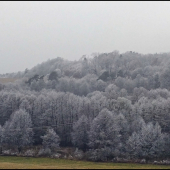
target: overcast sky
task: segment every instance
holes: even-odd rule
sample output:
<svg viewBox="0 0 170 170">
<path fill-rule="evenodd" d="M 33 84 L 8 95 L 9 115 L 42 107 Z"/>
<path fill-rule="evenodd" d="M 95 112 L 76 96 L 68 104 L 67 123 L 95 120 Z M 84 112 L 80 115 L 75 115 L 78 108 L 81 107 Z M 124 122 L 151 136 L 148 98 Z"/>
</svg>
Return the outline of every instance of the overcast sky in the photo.
<svg viewBox="0 0 170 170">
<path fill-rule="evenodd" d="M 36 1 L 10 2 L 0 1 L 0 74 L 11 72 L 25 71 L 25 67 L 29 69 L 38 64 L 49 59 L 60 57 L 70 60 L 78 60 L 83 54 L 90 54 L 94 52 L 110 52 L 117 50 L 121 53 L 128 51 L 133 51 L 145 54 L 148 53 L 153 53 L 170 52 L 170 2 L 139 2 L 103 2 L 62 2 L 44 1 L 40 2 Z"/>
</svg>

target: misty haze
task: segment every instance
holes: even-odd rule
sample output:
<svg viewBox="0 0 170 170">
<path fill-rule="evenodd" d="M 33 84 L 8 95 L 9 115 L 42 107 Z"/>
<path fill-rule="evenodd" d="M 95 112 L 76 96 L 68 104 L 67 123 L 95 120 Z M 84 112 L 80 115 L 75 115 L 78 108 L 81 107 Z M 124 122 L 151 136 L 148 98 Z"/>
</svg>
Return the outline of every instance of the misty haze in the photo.
<svg viewBox="0 0 170 170">
<path fill-rule="evenodd" d="M 170 164 L 170 49 L 170 30 L 170 2 L 164 2 L 54 2 L 0 2 L 0 53 L 1 57 L 0 68 L 0 163 L 6 155 L 9 160 L 16 159 L 9 156 L 32 157 L 50 157 L 61 161 L 65 159 L 90 161 L 97 162 L 128 163 L 127 168 L 130 163 L 157 164 Z M 78 168 L 71 165 L 67 168 Z M 156 169 L 159 165 L 153 165 Z"/>
</svg>

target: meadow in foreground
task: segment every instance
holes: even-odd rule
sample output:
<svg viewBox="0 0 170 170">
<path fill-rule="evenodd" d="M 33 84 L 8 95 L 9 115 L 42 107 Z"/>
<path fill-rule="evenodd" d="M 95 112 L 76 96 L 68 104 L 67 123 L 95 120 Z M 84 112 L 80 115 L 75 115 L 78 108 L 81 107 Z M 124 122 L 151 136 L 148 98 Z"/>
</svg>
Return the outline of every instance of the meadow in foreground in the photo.
<svg viewBox="0 0 170 170">
<path fill-rule="evenodd" d="M 80 161 L 61 159 L 41 158 L 39 158 L 21 157 L 5 156 L 0 156 L 0 169 L 45 169 L 170 169 L 170 165 L 158 165 L 144 164 L 124 163 L 106 163 L 96 162 Z"/>
</svg>

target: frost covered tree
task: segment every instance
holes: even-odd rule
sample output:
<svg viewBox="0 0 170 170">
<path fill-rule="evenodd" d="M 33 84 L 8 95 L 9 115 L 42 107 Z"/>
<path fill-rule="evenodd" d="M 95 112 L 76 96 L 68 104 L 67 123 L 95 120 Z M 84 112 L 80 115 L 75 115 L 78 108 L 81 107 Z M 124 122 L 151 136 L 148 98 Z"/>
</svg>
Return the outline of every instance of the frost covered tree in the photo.
<svg viewBox="0 0 170 170">
<path fill-rule="evenodd" d="M 165 88 L 169 90 L 170 90 L 170 67 L 168 67 L 170 66 L 166 67 L 160 75 L 160 86 L 161 88 Z"/>
<path fill-rule="evenodd" d="M 106 152 L 109 147 L 114 153 L 114 149 L 115 151 L 118 146 L 119 148 L 120 140 L 120 136 L 119 131 L 120 131 L 119 127 L 114 120 L 114 116 L 112 112 L 108 111 L 107 109 L 103 109 L 99 114 L 93 121 L 90 128 L 89 135 L 89 147 L 93 149 L 97 149 L 102 150 L 100 149 L 106 148 L 104 149 Z M 112 153 L 107 153 L 110 154 Z M 109 156 L 111 155 L 106 155 Z"/>
<path fill-rule="evenodd" d="M 43 143 L 42 143 L 44 148 L 54 149 L 59 148 L 60 140 L 60 138 L 53 129 L 48 129 L 45 135 L 41 137 L 43 139 Z"/>
<path fill-rule="evenodd" d="M 56 71 L 52 71 L 54 72 L 51 72 L 48 78 L 48 79 L 52 81 L 53 80 L 57 80 L 58 79 L 58 75 Z"/>
<path fill-rule="evenodd" d="M 25 111 L 21 109 L 12 114 L 9 121 L 6 122 L 4 126 L 3 140 L 2 141 L 7 144 L 12 146 L 13 145 L 18 147 L 18 148 L 20 152 L 21 147 L 25 146 L 30 145 L 33 143 L 33 136 L 32 123 L 30 115 Z"/>
<path fill-rule="evenodd" d="M 121 136 L 120 138 L 122 143 L 126 141 L 129 135 L 129 125 L 124 115 L 120 113 L 120 114 L 115 117 L 116 124 L 118 125 L 120 131 L 119 132 Z"/>
<path fill-rule="evenodd" d="M 161 128 L 157 122 L 154 126 L 152 123 L 148 123 L 147 126 L 144 126 L 141 131 L 141 136 L 142 152 L 142 156 L 145 157 L 159 157 L 164 151 L 164 134 L 161 133 Z"/>
<path fill-rule="evenodd" d="M 136 158 L 140 157 L 142 151 L 141 148 L 142 147 L 141 143 L 141 139 L 139 135 L 140 134 L 138 134 L 135 132 L 133 132 L 133 133 L 129 138 L 126 143 L 126 148 L 127 154 L 134 158 Z"/>
<path fill-rule="evenodd" d="M 89 121 L 86 116 L 82 115 L 79 119 L 73 126 L 72 138 L 72 142 L 74 145 L 75 146 L 79 148 L 84 150 L 85 151 L 87 149 L 88 139 L 89 124 Z"/>
<path fill-rule="evenodd" d="M 164 140 L 166 136 L 165 134 L 161 133 L 161 128 L 157 122 L 154 126 L 151 122 L 146 125 L 145 124 L 142 128 L 138 133 L 134 132 L 129 138 L 127 142 L 127 150 L 130 155 L 134 157 L 145 158 L 157 158 L 161 156 L 162 156 L 165 151 L 165 142 Z"/>
<path fill-rule="evenodd" d="M 2 151 L 2 147 L 3 137 L 4 130 L 2 126 L 0 124 L 0 155 Z"/>
<path fill-rule="evenodd" d="M 118 88 L 115 84 L 111 84 L 107 86 L 105 90 L 105 95 L 108 97 L 106 98 L 113 99 L 117 99 L 119 95 L 119 86 Z"/>
</svg>

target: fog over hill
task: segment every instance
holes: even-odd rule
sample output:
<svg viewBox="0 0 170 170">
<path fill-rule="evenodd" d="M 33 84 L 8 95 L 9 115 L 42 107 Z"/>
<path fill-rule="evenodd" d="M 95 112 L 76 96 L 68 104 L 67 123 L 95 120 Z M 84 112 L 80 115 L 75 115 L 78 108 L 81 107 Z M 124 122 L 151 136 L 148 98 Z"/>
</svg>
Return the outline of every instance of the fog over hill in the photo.
<svg viewBox="0 0 170 170">
<path fill-rule="evenodd" d="M 16 147 L 20 150 L 25 147 L 30 146 L 42 145 L 44 148 L 43 153 L 48 147 L 48 152 L 53 152 L 55 148 L 63 146 L 77 147 L 85 152 L 87 159 L 95 161 L 102 161 L 111 160 L 116 157 L 135 159 L 144 159 L 170 158 L 170 152 L 169 148 L 170 144 L 170 53 L 141 54 L 136 52 L 130 51 L 123 53 L 116 51 L 108 53 L 96 53 L 91 56 L 82 56 L 79 60 L 71 61 L 63 59 L 59 57 L 46 61 L 22 72 L 5 74 L 0 76 L 10 79 L 17 79 L 16 81 L 3 84 L 0 82 L 0 140 L 1 146 Z"/>
</svg>

